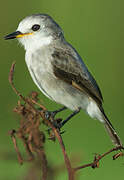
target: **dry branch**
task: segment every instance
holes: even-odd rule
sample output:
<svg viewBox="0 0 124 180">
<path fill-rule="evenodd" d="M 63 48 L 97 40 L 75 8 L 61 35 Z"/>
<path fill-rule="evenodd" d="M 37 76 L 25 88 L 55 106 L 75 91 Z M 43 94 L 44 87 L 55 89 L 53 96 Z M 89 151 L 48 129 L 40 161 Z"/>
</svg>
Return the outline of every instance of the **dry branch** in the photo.
<svg viewBox="0 0 124 180">
<path fill-rule="evenodd" d="M 16 137 L 20 139 L 23 143 L 29 158 L 28 157 L 28 161 L 34 160 L 35 159 L 34 154 L 36 154 L 38 158 L 41 162 L 42 180 L 47 180 L 48 178 L 48 173 L 49 169 L 48 166 L 47 158 L 44 147 L 45 139 L 45 133 L 39 129 L 44 124 L 48 126 L 51 130 L 50 134 L 50 139 L 57 139 L 60 145 L 63 155 L 65 164 L 68 174 L 68 179 L 70 180 L 74 180 L 75 178 L 75 173 L 79 170 L 87 167 L 98 168 L 99 166 L 99 161 L 107 155 L 115 151 L 124 149 L 122 146 L 113 148 L 106 152 L 101 155 L 96 156 L 94 157 L 94 161 L 88 164 L 83 165 L 75 168 L 72 168 L 70 160 L 66 152 L 65 146 L 60 132 L 58 128 L 57 130 L 52 123 L 52 122 L 57 120 L 50 117 L 49 120 L 45 118 L 45 111 L 47 111 L 47 108 L 42 105 L 43 104 L 38 103 L 38 95 L 36 92 L 32 92 L 30 96 L 25 98 L 16 88 L 13 82 L 15 63 L 13 63 L 10 70 L 9 77 L 9 81 L 14 91 L 20 98 L 20 99 L 17 106 L 14 110 L 17 113 L 21 116 L 20 125 L 19 129 L 15 131 L 15 130 L 10 131 L 9 133 L 12 138 L 15 150 L 16 151 L 19 163 L 22 164 L 24 160 L 23 159 L 16 142 Z M 113 156 L 113 159 L 117 159 L 119 157 L 124 155 L 121 151 Z M 38 107 L 41 108 L 41 111 L 38 110 Z M 23 105 L 20 101 L 20 100 L 23 101 Z"/>
</svg>

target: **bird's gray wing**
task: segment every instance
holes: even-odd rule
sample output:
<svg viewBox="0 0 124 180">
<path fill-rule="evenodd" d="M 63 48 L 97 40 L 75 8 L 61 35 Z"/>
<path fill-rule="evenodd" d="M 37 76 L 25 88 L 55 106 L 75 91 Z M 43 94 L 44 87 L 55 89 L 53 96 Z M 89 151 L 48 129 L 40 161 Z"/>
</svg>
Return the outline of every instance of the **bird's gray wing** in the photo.
<svg viewBox="0 0 124 180">
<path fill-rule="evenodd" d="M 61 49 L 56 49 L 52 55 L 53 60 L 52 61 L 53 68 L 55 76 L 60 79 L 68 83 L 79 90 L 85 93 L 90 97 L 91 97 L 101 106 L 103 98 L 100 90 L 95 80 L 92 76 L 83 62 L 80 58 L 81 57 L 76 57 L 70 53 L 66 51 Z"/>
</svg>

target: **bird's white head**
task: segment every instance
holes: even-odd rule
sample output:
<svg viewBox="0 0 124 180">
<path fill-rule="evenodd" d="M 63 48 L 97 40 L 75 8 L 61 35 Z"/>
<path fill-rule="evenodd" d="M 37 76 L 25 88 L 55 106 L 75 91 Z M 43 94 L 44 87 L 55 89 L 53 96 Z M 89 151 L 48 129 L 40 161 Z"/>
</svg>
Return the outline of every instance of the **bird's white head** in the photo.
<svg viewBox="0 0 124 180">
<path fill-rule="evenodd" d="M 6 36 L 5 39 L 11 39 L 18 38 L 19 42 L 25 47 L 26 50 L 32 49 L 31 50 L 42 47 L 43 46 L 50 44 L 54 39 L 58 38 L 63 35 L 62 31 L 58 24 L 48 15 L 44 14 L 35 14 L 30 16 L 29 16 L 23 19 L 19 24 L 16 32 L 13 33 Z"/>
</svg>

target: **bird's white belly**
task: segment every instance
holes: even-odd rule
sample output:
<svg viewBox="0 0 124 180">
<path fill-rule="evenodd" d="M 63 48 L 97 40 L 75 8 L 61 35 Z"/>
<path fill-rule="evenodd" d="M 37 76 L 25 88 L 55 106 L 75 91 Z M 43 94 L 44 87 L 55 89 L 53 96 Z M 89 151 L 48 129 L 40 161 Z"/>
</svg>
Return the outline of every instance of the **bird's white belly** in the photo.
<svg viewBox="0 0 124 180">
<path fill-rule="evenodd" d="M 101 119 L 101 114 L 99 109 L 95 102 L 85 94 L 82 92 L 81 92 L 69 84 L 61 80 L 56 78 L 52 70 L 52 66 L 49 60 L 48 55 L 45 58 L 45 54 L 44 57 L 43 55 L 44 59 L 39 58 L 37 54 L 37 56 L 31 55 L 33 56 L 26 56 L 26 62 L 30 73 L 33 80 L 38 87 L 47 97 L 56 102 L 62 104 L 72 110 L 76 110 L 80 107 L 86 111 L 91 117 L 96 118 L 97 118 L 98 115 L 100 115 L 99 119 Z"/>
</svg>

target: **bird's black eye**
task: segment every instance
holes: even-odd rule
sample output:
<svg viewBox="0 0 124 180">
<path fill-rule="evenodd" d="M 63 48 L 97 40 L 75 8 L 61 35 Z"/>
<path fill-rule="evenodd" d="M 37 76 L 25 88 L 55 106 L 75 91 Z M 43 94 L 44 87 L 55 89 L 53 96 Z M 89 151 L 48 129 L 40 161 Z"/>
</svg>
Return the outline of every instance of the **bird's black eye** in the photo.
<svg viewBox="0 0 124 180">
<path fill-rule="evenodd" d="M 39 30 L 40 29 L 40 25 L 38 24 L 36 24 L 32 26 L 32 30 L 35 31 Z"/>
</svg>

